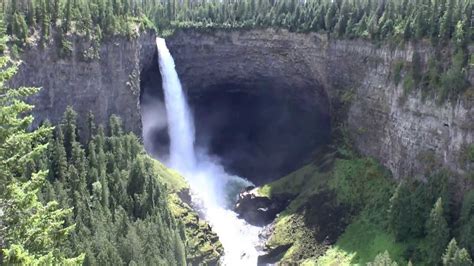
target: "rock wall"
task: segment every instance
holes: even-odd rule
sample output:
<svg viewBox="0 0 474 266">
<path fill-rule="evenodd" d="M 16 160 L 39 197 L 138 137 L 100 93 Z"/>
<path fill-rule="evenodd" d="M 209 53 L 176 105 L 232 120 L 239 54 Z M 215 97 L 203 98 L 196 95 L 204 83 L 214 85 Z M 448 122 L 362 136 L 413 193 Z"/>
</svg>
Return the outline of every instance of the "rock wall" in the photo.
<svg viewBox="0 0 474 266">
<path fill-rule="evenodd" d="M 46 119 L 55 123 L 61 120 L 63 113 L 69 104 L 78 112 L 78 128 L 85 127 L 86 118 L 89 111 L 94 113 L 97 123 L 105 124 L 111 114 L 117 114 L 123 119 L 123 123 L 126 130 L 131 130 L 140 135 L 141 131 L 139 100 L 140 89 L 139 84 L 140 72 L 143 67 L 152 63 L 153 56 L 156 50 L 154 33 L 144 33 L 137 39 L 116 38 L 105 42 L 101 47 L 99 60 L 88 61 L 83 59 L 83 50 L 89 44 L 79 37 L 75 37 L 72 42 L 72 55 L 64 58 L 59 57 L 57 44 L 53 42 L 48 48 L 33 47 L 25 50 L 22 56 L 22 64 L 18 73 L 12 80 L 12 86 L 31 86 L 42 87 L 40 93 L 29 100 L 35 105 L 34 112 L 36 124 Z"/>
<path fill-rule="evenodd" d="M 423 176 L 426 166 L 444 165 L 460 173 L 464 172 L 459 162 L 460 150 L 474 140 L 474 111 L 471 104 L 457 103 L 438 106 L 431 100 L 422 101 L 420 96 L 413 92 L 404 103 L 399 100 L 404 93 L 401 85 L 396 86 L 391 80 L 390 75 L 394 63 L 401 60 L 410 63 L 414 49 L 420 54 L 422 61 L 426 62 L 433 52 L 428 45 L 408 45 L 403 49 L 393 49 L 384 46 L 380 47 L 363 40 L 332 40 L 323 35 L 313 34 L 291 33 L 285 30 L 268 30 L 222 31 L 199 31 L 193 30 L 179 31 L 167 40 L 185 89 L 191 90 L 195 93 L 224 84 L 239 83 L 248 84 L 247 88 L 255 88 L 253 93 L 260 93 L 258 84 L 272 84 L 272 93 L 288 99 L 297 101 L 306 108 L 318 108 L 346 124 L 356 147 L 364 154 L 375 157 L 391 170 L 396 178 L 407 176 Z M 36 105 L 35 114 L 39 121 L 47 118 L 55 122 L 59 120 L 67 105 L 73 105 L 82 118 L 91 108 L 99 122 L 104 122 L 113 112 L 121 116 L 127 129 L 140 133 L 139 95 L 140 71 L 151 67 L 156 52 L 153 34 L 149 33 L 133 40 L 117 39 L 102 44 L 100 61 L 88 62 L 81 61 L 80 39 L 74 42 L 72 58 L 62 59 L 57 56 L 57 48 L 41 49 L 36 47 L 25 51 L 23 65 L 12 85 L 42 86 L 44 90 L 31 100 Z"/>
<path fill-rule="evenodd" d="M 323 35 L 313 34 L 291 33 L 285 30 L 270 30 L 229 31 L 215 31 L 211 32 L 187 30 L 178 32 L 167 41 L 177 63 L 176 66 L 185 87 L 189 89 L 211 87 L 219 83 L 224 84 L 230 80 L 257 84 L 263 80 L 274 80 L 276 88 L 275 92 L 289 98 L 298 100 L 309 108 L 317 108 L 328 109 L 332 115 L 347 125 L 355 145 L 363 154 L 375 157 L 391 170 L 396 178 L 408 176 L 422 177 L 427 167 L 444 165 L 457 172 L 463 173 L 459 160 L 461 148 L 474 141 L 474 111 L 471 104 L 449 103 L 439 106 L 432 100 L 421 101 L 421 96 L 416 93 L 410 94 L 405 102 L 400 100 L 403 94 L 402 84 L 396 86 L 390 77 L 394 64 L 399 61 L 410 62 L 415 49 L 425 64 L 433 53 L 429 45 L 420 44 L 416 46 L 409 44 L 402 49 L 393 49 L 387 46 L 380 47 L 364 40 L 332 40 Z"/>
</svg>

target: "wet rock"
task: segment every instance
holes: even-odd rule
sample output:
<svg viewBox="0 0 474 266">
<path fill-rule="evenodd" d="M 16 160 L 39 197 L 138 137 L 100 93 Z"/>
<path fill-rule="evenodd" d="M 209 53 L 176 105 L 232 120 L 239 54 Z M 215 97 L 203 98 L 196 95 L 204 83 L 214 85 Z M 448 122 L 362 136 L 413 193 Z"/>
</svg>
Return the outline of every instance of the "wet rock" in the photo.
<svg viewBox="0 0 474 266">
<path fill-rule="evenodd" d="M 274 198 L 270 199 L 269 197 L 262 196 L 258 194 L 257 188 L 251 186 L 246 188 L 241 192 L 239 193 L 237 202 L 235 206 L 234 211 L 239 214 L 239 218 L 242 218 L 250 224 L 258 226 L 266 225 L 270 223 L 275 219 L 276 215 L 284 209 L 288 205 L 288 200 L 280 198 Z"/>
<path fill-rule="evenodd" d="M 257 265 L 266 265 L 270 264 L 271 265 L 275 264 L 282 259 L 282 258 L 286 252 L 291 246 L 291 244 L 287 244 L 287 245 L 278 246 L 278 247 L 268 250 L 265 254 L 258 256 Z"/>
</svg>

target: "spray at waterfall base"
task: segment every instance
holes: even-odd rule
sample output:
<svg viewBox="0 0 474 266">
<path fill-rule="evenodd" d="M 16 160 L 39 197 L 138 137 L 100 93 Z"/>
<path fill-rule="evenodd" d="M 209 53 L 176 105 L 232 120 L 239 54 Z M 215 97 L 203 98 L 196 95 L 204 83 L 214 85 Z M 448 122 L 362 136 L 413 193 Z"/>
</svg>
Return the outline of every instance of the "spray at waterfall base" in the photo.
<svg viewBox="0 0 474 266">
<path fill-rule="evenodd" d="M 167 118 L 168 132 L 170 140 L 169 159 L 168 165 L 182 174 L 190 184 L 195 204 L 201 206 L 204 217 L 211 225 L 213 229 L 217 234 L 224 248 L 224 255 L 221 262 L 226 265 L 256 265 L 259 253 L 256 247 L 260 243 L 259 234 L 261 228 L 247 224 L 244 220 L 238 218 L 236 213 L 231 210 L 237 194 L 240 190 L 252 184 L 247 180 L 237 176 L 227 174 L 216 158 L 211 157 L 201 150 L 196 153 L 194 122 L 192 115 L 175 68 L 174 60 L 167 47 L 164 39 L 158 37 L 156 41 L 158 52 L 158 62 L 162 80 Z"/>
</svg>

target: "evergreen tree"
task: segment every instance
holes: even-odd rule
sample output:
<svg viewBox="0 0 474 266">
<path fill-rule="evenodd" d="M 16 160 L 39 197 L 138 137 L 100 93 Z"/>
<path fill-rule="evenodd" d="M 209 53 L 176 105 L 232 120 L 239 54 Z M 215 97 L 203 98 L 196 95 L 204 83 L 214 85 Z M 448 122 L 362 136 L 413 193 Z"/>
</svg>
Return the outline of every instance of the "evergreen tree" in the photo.
<svg viewBox="0 0 474 266">
<path fill-rule="evenodd" d="M 473 263 L 466 249 L 460 249 L 457 244 L 456 240 L 453 238 L 449 243 L 444 254 L 443 253 L 442 262 L 444 266 L 471 266 L 474 264 Z"/>
<path fill-rule="evenodd" d="M 37 198 L 38 191 L 43 184 L 47 172 L 38 172 L 33 175 L 32 179 L 21 184 L 17 182 L 12 182 L 8 187 L 6 198 L 8 199 L 2 202 L 4 205 L 4 223 L 6 224 L 5 237 L 8 247 L 3 249 L 4 257 L 3 262 L 6 264 L 24 264 L 28 265 L 37 263 L 41 265 L 56 264 L 81 265 L 84 255 L 68 259 L 62 251 L 61 253 L 61 248 L 67 236 L 74 228 L 73 226 L 64 227 L 64 220 L 66 216 L 70 215 L 72 209 L 60 209 L 57 202 L 50 202 L 45 206 Z"/>
<path fill-rule="evenodd" d="M 24 16 L 18 13 L 14 13 L 14 22 L 12 27 L 13 29 L 13 34 L 17 39 L 17 43 L 20 47 L 27 43 L 28 31 L 28 27 L 25 21 Z"/>
<path fill-rule="evenodd" d="M 404 38 L 421 38 L 430 37 L 435 44 L 439 35 L 449 41 L 459 21 L 464 21 L 467 28 L 471 15 L 472 5 L 464 0 L 449 0 L 447 4 L 440 0 L 425 0 L 411 1 L 405 0 L 401 3 L 397 0 L 378 1 L 376 6 L 373 1 L 327 0 L 316 0 L 300 1 L 296 0 L 274 1 L 261 0 L 217 1 L 164 0 L 160 1 L 128 0 L 37 0 L 25 1 L 7 0 L 9 2 L 7 15 L 9 32 L 15 32 L 15 38 L 20 41 L 24 32 L 19 30 L 18 23 L 21 19 L 14 14 L 25 17 L 28 25 L 34 28 L 33 9 L 37 13 L 38 25 L 43 28 L 56 27 L 60 22 L 62 30 L 56 30 L 64 35 L 75 33 L 90 35 L 99 26 L 104 32 L 104 37 L 130 34 L 131 22 L 138 24 L 143 28 L 156 28 L 160 31 L 182 27 L 211 27 L 224 28 L 260 27 L 282 27 L 294 31 L 324 31 L 341 36 L 360 37 L 373 39 L 397 37 L 403 28 Z M 355 24 L 359 26 L 360 31 L 354 31 Z M 156 23 L 152 26 L 151 21 Z"/>
<path fill-rule="evenodd" d="M 53 26 L 55 26 L 58 19 L 61 16 L 60 11 L 60 5 L 61 0 L 51 0 L 53 1 L 52 5 L 51 20 L 53 24 Z"/>
<path fill-rule="evenodd" d="M 46 11 L 46 4 L 45 0 L 40 0 L 40 5 L 41 15 L 39 15 L 39 23 L 41 26 L 41 40 L 40 40 L 42 45 L 45 46 L 49 40 L 50 30 L 50 17 Z"/>
<path fill-rule="evenodd" d="M 12 65 L 8 57 L 0 56 L 0 124 L 0 173 L 0 189 L 6 193 L 0 194 L 0 221 L 0 237 L 4 243 L 1 250 L 0 263 L 8 265 L 48 265 L 57 264 L 80 265 L 83 259 L 83 255 L 69 258 L 64 254 L 62 245 L 73 227 L 64 225 L 65 218 L 71 213 L 71 209 L 60 209 L 58 203 L 53 201 L 44 204 L 38 200 L 38 193 L 44 182 L 47 171 L 32 172 L 30 180 L 21 180 L 26 166 L 33 158 L 45 153 L 48 144 L 41 144 L 41 140 L 47 139 L 52 129 L 44 126 L 32 131 L 28 129 L 33 120 L 32 115 L 26 115 L 33 107 L 25 103 L 23 99 L 37 92 L 37 88 L 26 88 L 10 89 L 5 86 L 5 82 L 16 72 L 16 65 Z M 0 41 L 6 41 L 1 31 L 0 33 Z M 0 25 L 4 22 L 0 21 Z"/>
<path fill-rule="evenodd" d="M 32 26 L 33 28 L 36 26 L 35 1 L 33 0 L 29 0 L 27 6 L 26 21 L 28 26 L 31 28 Z"/>
<path fill-rule="evenodd" d="M 390 258 L 388 251 L 383 252 L 385 253 L 381 253 L 376 256 L 373 262 L 371 262 L 367 263 L 367 266 L 397 266 L 398 264 Z"/>
<path fill-rule="evenodd" d="M 453 14 L 455 6 L 455 0 L 448 0 L 446 11 L 441 19 L 440 26 L 440 37 L 445 40 L 448 40 L 451 36 L 452 30 L 454 26 L 453 25 Z"/>
<path fill-rule="evenodd" d="M 453 36 L 454 42 L 456 46 L 457 49 L 463 49 L 467 44 L 467 35 L 465 23 L 464 21 L 460 20 L 457 24 L 455 28 L 455 31 Z"/>
<path fill-rule="evenodd" d="M 87 137 L 86 143 L 87 141 L 87 143 L 91 142 L 96 131 L 96 127 L 94 115 L 92 112 L 90 112 L 88 113 L 87 124 L 87 133 L 88 131 Z"/>
<path fill-rule="evenodd" d="M 402 241 L 406 239 L 410 236 L 411 232 L 411 226 L 413 214 L 412 206 L 411 201 L 411 193 L 408 188 L 405 182 L 401 182 L 398 186 L 390 200 L 389 219 L 389 226 L 394 233 L 397 240 Z"/>
<path fill-rule="evenodd" d="M 427 247 L 428 261 L 430 265 L 435 265 L 439 263 L 444 250 L 449 240 L 449 230 L 448 225 L 444 216 L 443 205 L 442 200 L 440 197 L 436 202 L 431 212 L 426 225 L 427 235 L 426 239 L 427 243 Z"/>
<path fill-rule="evenodd" d="M 336 20 L 337 6 L 336 2 L 332 2 L 325 16 L 325 24 L 326 30 L 330 32 L 333 30 L 336 23 Z"/>
<path fill-rule="evenodd" d="M 77 141 L 76 129 L 76 125 L 77 113 L 69 106 L 66 110 L 64 114 L 62 124 L 61 126 L 64 133 L 64 145 L 68 160 L 69 159 L 71 158 L 72 150 L 73 143 Z"/>
<path fill-rule="evenodd" d="M 465 194 L 462 205 L 460 218 L 459 220 L 460 226 L 460 230 L 459 234 L 460 244 L 468 250 L 471 255 L 474 254 L 474 191 L 471 191 Z"/>
<path fill-rule="evenodd" d="M 111 136 L 121 136 L 123 132 L 122 131 L 122 123 L 121 119 L 117 116 L 116 115 L 112 115 L 110 118 L 109 125 L 110 123 L 110 132 Z"/>
<path fill-rule="evenodd" d="M 61 127 L 58 127 L 56 131 L 56 138 L 50 142 L 50 154 L 51 168 L 50 173 L 56 178 L 64 181 L 68 179 L 67 170 L 68 166 L 67 161 L 67 157 L 66 152 L 64 146 L 64 138 Z"/>
<path fill-rule="evenodd" d="M 72 18 L 72 0 L 66 0 L 65 8 L 64 13 L 64 19 L 63 30 L 64 34 L 66 34 L 71 30 Z"/>
</svg>

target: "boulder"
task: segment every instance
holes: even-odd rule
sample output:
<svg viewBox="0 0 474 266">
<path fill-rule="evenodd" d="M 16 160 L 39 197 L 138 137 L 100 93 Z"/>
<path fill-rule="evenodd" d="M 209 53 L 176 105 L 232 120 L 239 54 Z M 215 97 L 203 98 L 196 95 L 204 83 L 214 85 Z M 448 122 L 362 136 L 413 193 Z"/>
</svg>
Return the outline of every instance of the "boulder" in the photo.
<svg viewBox="0 0 474 266">
<path fill-rule="evenodd" d="M 284 209 L 287 205 L 289 201 L 279 198 L 271 198 L 264 196 L 258 195 L 258 189 L 252 186 L 246 188 L 239 193 L 237 202 L 236 202 L 234 210 L 239 216 L 250 224 L 257 226 L 262 226 L 266 225 L 270 223 L 275 219 L 276 215 Z"/>
</svg>

